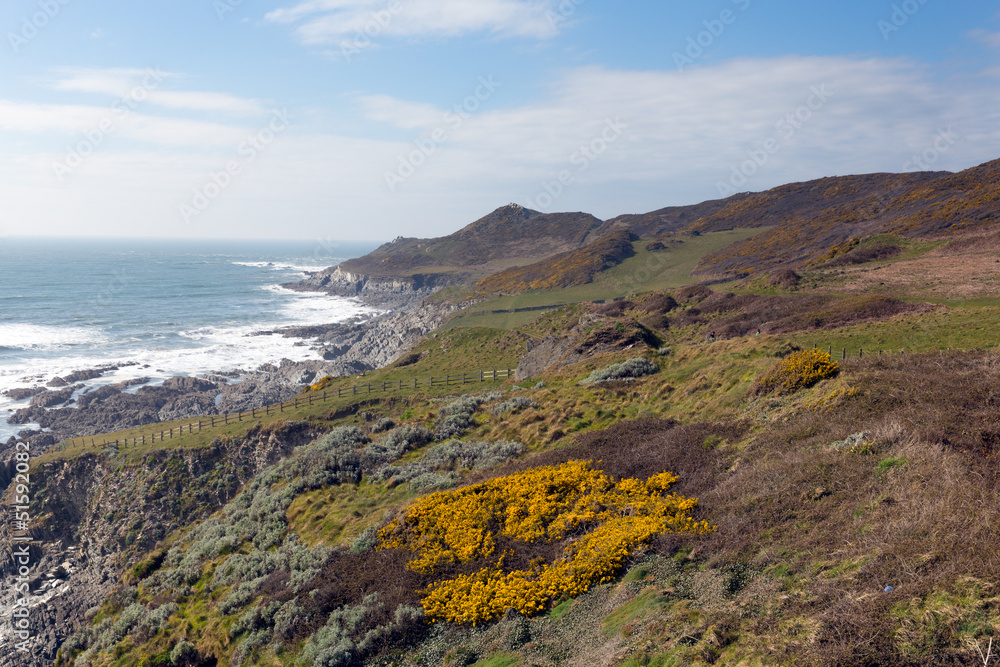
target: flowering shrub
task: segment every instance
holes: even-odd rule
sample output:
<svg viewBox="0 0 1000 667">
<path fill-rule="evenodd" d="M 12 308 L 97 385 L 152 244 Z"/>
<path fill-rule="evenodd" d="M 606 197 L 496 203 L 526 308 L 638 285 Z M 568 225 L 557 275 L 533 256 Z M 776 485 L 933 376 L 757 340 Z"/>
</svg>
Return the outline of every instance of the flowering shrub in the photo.
<svg viewBox="0 0 1000 667">
<path fill-rule="evenodd" d="M 767 393 L 776 390 L 780 393 L 787 394 L 812 385 L 825 378 L 836 375 L 839 370 L 839 365 L 828 353 L 817 349 L 811 349 L 794 352 L 781 361 L 760 380 L 758 387 L 758 393 Z"/>
<path fill-rule="evenodd" d="M 498 535 L 526 542 L 568 540 L 564 556 L 552 563 L 538 563 L 530 570 L 504 571 L 504 554 L 476 573 L 434 583 L 426 591 L 422 604 L 428 618 L 475 624 L 499 617 L 509 608 L 528 615 L 542 610 L 552 598 L 577 596 L 595 583 L 608 581 L 635 548 L 661 532 L 705 533 L 714 529 L 705 522 L 692 519 L 689 513 L 697 504 L 697 500 L 666 493 L 677 477 L 664 471 L 644 482 L 633 478 L 616 482 L 601 471 L 591 469 L 589 462 L 571 461 L 562 465 L 542 467 L 453 491 L 436 492 L 420 499 L 399 519 L 380 530 L 380 548 L 406 548 L 418 554 L 407 566 L 414 571 L 430 575 L 441 565 L 489 559 L 494 555 Z"/>
</svg>

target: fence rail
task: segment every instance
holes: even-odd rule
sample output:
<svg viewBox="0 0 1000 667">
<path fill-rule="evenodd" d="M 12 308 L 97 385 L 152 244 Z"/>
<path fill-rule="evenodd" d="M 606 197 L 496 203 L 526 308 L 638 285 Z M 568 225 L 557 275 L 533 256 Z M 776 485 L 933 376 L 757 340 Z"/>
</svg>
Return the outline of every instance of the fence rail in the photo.
<svg viewBox="0 0 1000 667">
<path fill-rule="evenodd" d="M 860 359 L 865 357 L 880 356 L 894 354 L 905 354 L 905 350 L 901 349 L 897 352 L 893 350 L 884 350 L 880 349 L 874 350 L 870 349 L 867 351 L 863 348 L 858 347 L 856 354 L 856 358 Z M 842 361 L 851 358 L 851 354 L 847 347 L 840 348 L 839 357 Z M 836 351 L 832 345 L 829 345 L 827 350 L 832 358 L 837 359 Z"/>
<path fill-rule="evenodd" d="M 97 442 L 97 437 L 72 438 L 55 446 L 54 451 L 63 451 L 73 448 L 102 448 L 106 447 L 127 448 L 168 440 L 185 434 L 200 433 L 203 429 L 243 422 L 244 418 L 251 421 L 263 416 L 268 416 L 346 396 L 369 395 L 375 393 L 383 393 L 395 390 L 428 388 L 475 383 L 492 382 L 513 378 L 514 368 L 481 370 L 465 373 L 406 380 L 371 382 L 332 389 L 317 390 L 306 392 L 286 401 L 236 413 L 229 413 L 204 417 L 166 429 L 154 430 L 148 435 L 113 439 L 103 438 L 101 442 Z"/>
</svg>

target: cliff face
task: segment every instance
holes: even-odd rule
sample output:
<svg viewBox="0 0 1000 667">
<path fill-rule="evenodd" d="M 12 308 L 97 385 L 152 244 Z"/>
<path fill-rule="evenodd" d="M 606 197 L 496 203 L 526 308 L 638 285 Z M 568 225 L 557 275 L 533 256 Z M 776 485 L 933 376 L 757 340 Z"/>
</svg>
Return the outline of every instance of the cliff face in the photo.
<svg viewBox="0 0 1000 667">
<path fill-rule="evenodd" d="M 395 277 L 373 275 L 346 270 L 342 264 L 319 272 L 312 273 L 301 282 L 284 284 L 285 287 L 302 291 L 316 291 L 338 296 L 359 297 L 372 304 L 390 308 L 403 307 L 412 303 L 414 299 L 427 295 L 441 287 L 464 282 L 472 275 L 467 272 L 437 273 L 402 275 Z"/>
<path fill-rule="evenodd" d="M 247 480 L 318 435 L 303 422 L 292 422 L 277 430 L 253 432 L 238 441 L 216 442 L 208 449 L 157 451 L 135 465 L 124 466 L 121 459 L 104 452 L 43 465 L 31 474 L 31 535 L 29 591 L 30 652 L 14 651 L 14 638 L 7 630 L 0 634 L 0 655 L 6 656 L 1 664 L 13 666 L 47 664 L 54 660 L 60 644 L 82 624 L 88 622 L 86 612 L 103 600 L 143 555 L 173 530 L 205 518 L 227 502 Z M 12 582 L 17 578 L 13 556 L 17 547 L 6 530 L 0 537 L 0 573 L 6 584 L 0 591 L 0 616 L 6 626 L 19 596 Z"/>
<path fill-rule="evenodd" d="M 578 249 L 596 240 L 610 229 L 610 225 L 587 213 L 567 213 L 545 214 L 512 204 L 500 208 L 448 236 L 426 239 L 401 237 L 383 245 L 367 255 L 310 275 L 306 280 L 285 286 L 295 289 L 325 292 L 338 295 L 364 297 L 367 301 L 394 306 L 399 305 L 407 295 L 425 295 L 444 286 L 467 283 L 513 265 L 530 264 L 557 254 Z"/>
</svg>

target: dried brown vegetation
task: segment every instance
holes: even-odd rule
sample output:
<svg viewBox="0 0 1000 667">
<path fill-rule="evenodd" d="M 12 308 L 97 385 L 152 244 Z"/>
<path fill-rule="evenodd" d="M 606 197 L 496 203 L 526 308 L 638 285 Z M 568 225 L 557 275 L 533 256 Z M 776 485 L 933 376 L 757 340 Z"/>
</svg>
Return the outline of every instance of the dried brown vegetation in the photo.
<svg viewBox="0 0 1000 667">
<path fill-rule="evenodd" d="M 638 238 L 627 230 L 610 234 L 583 248 L 559 254 L 531 265 L 511 268 L 478 281 L 475 286 L 483 293 L 515 294 L 531 289 L 550 289 L 590 283 L 596 273 L 616 265 L 635 254 L 632 242 Z"/>
</svg>

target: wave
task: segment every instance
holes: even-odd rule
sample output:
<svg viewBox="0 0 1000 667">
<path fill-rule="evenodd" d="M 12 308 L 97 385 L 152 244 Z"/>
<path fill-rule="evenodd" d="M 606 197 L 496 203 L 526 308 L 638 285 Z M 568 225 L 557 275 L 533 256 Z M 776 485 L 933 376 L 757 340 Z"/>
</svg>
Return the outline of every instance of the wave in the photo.
<svg viewBox="0 0 1000 667">
<path fill-rule="evenodd" d="M 303 273 L 321 271 L 329 267 L 326 265 L 299 265 L 280 262 L 258 261 L 233 261 L 234 265 L 256 268 L 267 268 L 278 271 L 293 271 Z"/>
<path fill-rule="evenodd" d="M 64 350 L 81 345 L 99 345 L 109 342 L 107 337 L 100 329 L 68 326 L 64 327 L 19 323 L 0 324 L 0 349 L 34 351 Z"/>
</svg>

